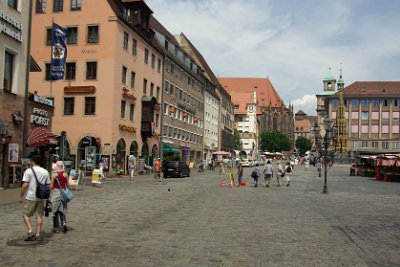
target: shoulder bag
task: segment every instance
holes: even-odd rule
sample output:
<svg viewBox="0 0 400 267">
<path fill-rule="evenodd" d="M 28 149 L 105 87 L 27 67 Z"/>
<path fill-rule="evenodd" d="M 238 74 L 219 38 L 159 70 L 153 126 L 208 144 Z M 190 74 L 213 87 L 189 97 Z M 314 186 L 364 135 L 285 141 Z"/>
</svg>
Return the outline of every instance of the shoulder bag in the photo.
<svg viewBox="0 0 400 267">
<path fill-rule="evenodd" d="M 36 187 L 36 198 L 41 199 L 48 199 L 50 195 L 50 189 L 48 185 L 40 183 L 35 172 L 33 168 L 31 168 L 32 171 L 35 177 L 37 186 Z"/>
<path fill-rule="evenodd" d="M 58 177 L 56 175 L 56 178 L 55 178 L 59 186 L 60 193 L 61 197 L 61 201 L 66 204 L 66 203 L 70 202 L 73 198 L 73 195 L 71 191 L 66 187 L 65 189 L 61 187 Z"/>
</svg>

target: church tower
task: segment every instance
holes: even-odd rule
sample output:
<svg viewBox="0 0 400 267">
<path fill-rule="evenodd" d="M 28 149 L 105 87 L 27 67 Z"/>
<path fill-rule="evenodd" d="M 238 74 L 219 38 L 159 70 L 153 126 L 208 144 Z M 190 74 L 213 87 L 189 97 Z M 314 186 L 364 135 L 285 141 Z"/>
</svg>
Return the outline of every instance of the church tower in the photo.
<svg viewBox="0 0 400 267">
<path fill-rule="evenodd" d="M 337 91 L 335 90 L 336 84 L 336 78 L 332 73 L 330 67 L 328 72 L 323 80 L 323 91 L 319 93 L 316 95 L 317 99 L 317 108 L 318 124 L 320 125 L 321 129 L 321 134 L 323 135 L 325 134 L 325 130 L 323 126 L 323 121 L 325 117 L 330 117 L 330 114 L 328 114 L 327 106 L 326 99 L 331 95 L 335 93 Z"/>
</svg>

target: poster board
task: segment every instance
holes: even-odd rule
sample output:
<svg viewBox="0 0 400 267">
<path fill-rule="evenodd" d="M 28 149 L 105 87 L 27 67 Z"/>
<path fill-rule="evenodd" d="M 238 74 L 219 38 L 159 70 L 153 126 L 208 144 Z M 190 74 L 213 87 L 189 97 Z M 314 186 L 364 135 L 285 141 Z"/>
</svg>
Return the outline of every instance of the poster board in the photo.
<svg viewBox="0 0 400 267">
<path fill-rule="evenodd" d="M 139 158 L 138 163 L 138 173 L 141 174 L 145 173 L 145 162 L 144 158 Z"/>
<path fill-rule="evenodd" d="M 75 169 L 71 169 L 69 177 L 69 183 L 72 187 L 73 186 L 77 187 L 79 185 L 80 177 L 80 171 Z"/>
<path fill-rule="evenodd" d="M 93 169 L 92 176 L 92 184 L 101 184 L 101 180 L 102 176 L 103 173 L 101 169 Z"/>
<path fill-rule="evenodd" d="M 103 169 L 104 171 L 108 171 L 110 167 L 110 155 L 102 155 L 101 157 L 101 161 L 103 165 Z"/>
</svg>

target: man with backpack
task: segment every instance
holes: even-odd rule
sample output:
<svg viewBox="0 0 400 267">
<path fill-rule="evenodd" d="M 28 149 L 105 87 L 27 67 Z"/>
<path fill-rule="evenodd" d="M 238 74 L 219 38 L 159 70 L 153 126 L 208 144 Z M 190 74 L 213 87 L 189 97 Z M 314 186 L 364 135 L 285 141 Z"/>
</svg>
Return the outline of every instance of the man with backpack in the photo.
<svg viewBox="0 0 400 267">
<path fill-rule="evenodd" d="M 266 182 L 266 187 L 270 187 L 270 182 L 273 175 L 273 168 L 270 161 L 268 160 L 265 168 L 263 172 L 264 174 L 264 178 Z"/>
<path fill-rule="evenodd" d="M 41 155 L 33 155 L 30 159 L 31 168 L 27 169 L 23 175 L 22 184 L 19 203 L 23 203 L 23 218 L 28 230 L 27 236 L 24 241 L 28 241 L 41 240 L 41 231 L 43 222 L 43 218 L 44 204 L 45 200 L 37 197 L 37 181 L 42 184 L 46 185 L 50 190 L 50 182 L 51 184 L 49 173 L 47 170 L 39 166 L 41 159 Z M 31 218 L 36 213 L 36 235 L 33 231 L 32 227 Z"/>
<path fill-rule="evenodd" d="M 287 162 L 286 164 L 285 171 L 287 184 L 285 185 L 288 187 L 290 186 L 291 178 L 293 169 L 292 168 L 290 162 Z"/>
<path fill-rule="evenodd" d="M 251 176 L 254 180 L 254 187 L 257 187 L 258 185 L 258 179 L 260 176 L 260 171 L 257 163 L 253 170 L 251 174 Z"/>
</svg>

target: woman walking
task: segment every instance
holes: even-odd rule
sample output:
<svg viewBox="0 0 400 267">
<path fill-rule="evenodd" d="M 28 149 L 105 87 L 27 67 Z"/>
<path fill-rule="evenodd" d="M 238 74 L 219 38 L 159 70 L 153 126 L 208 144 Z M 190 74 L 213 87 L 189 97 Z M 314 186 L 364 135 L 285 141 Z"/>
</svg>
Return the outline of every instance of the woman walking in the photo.
<svg viewBox="0 0 400 267">
<path fill-rule="evenodd" d="M 69 230 L 66 223 L 67 203 L 63 203 L 61 200 L 60 188 L 69 188 L 69 183 L 67 174 L 64 170 L 64 165 L 62 161 L 56 161 L 56 173 L 52 175 L 51 180 L 51 197 L 50 197 L 52 205 L 53 219 L 53 233 L 60 233 L 60 222 L 64 233 L 65 233 Z"/>
</svg>

